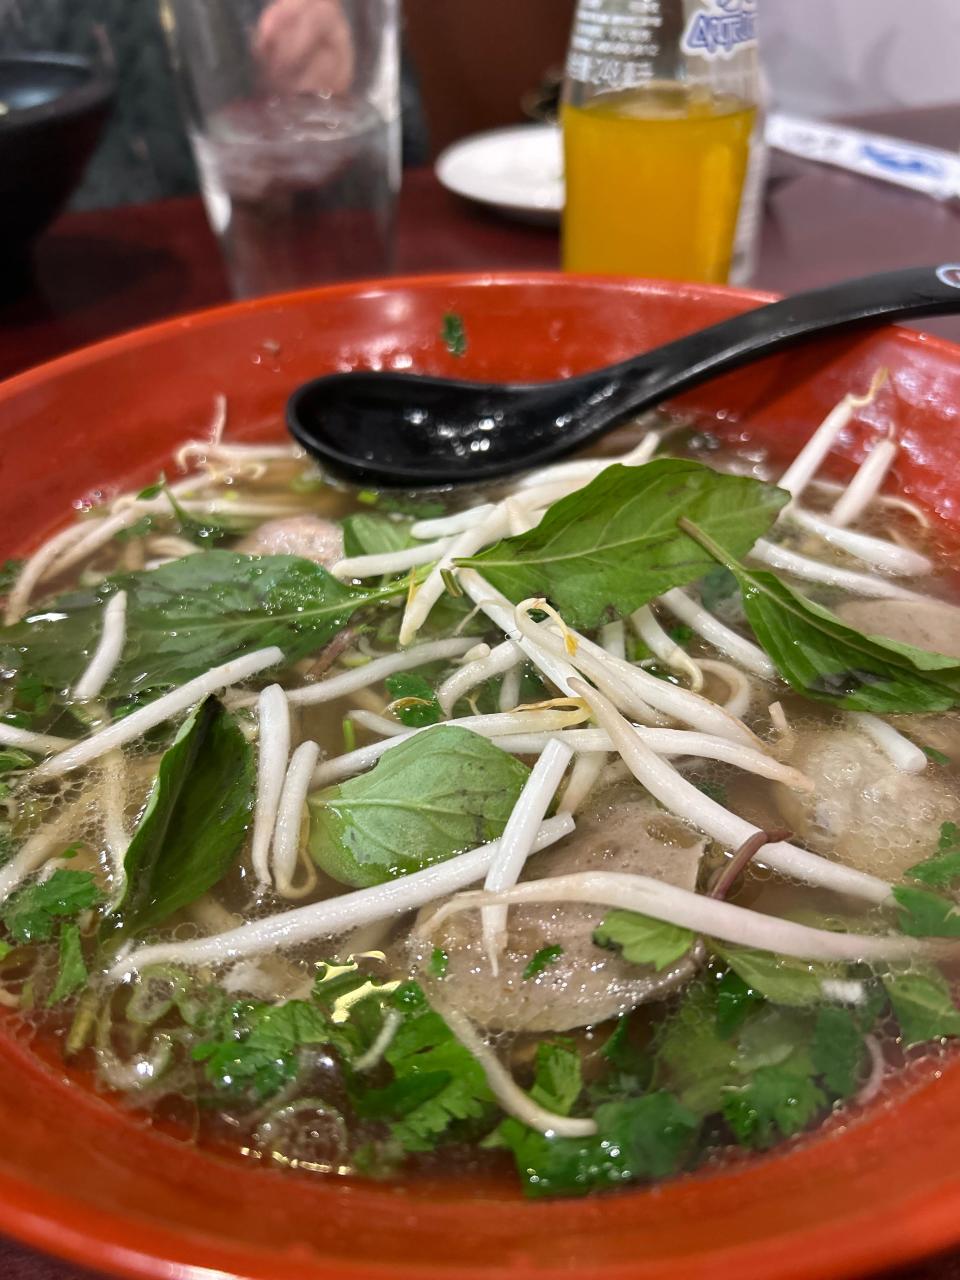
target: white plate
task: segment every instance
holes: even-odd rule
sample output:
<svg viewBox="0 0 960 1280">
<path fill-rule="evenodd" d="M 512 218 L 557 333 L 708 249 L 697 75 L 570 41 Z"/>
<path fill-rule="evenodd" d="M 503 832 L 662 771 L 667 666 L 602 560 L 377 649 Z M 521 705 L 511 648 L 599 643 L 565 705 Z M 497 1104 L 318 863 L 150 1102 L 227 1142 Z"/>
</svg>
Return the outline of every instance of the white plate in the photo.
<svg viewBox="0 0 960 1280">
<path fill-rule="evenodd" d="M 528 221 L 552 223 L 558 220 L 564 201 L 561 134 L 558 126 L 529 124 L 489 131 L 460 140 L 444 150 L 436 161 L 435 172 L 442 185 L 459 195 Z"/>
</svg>

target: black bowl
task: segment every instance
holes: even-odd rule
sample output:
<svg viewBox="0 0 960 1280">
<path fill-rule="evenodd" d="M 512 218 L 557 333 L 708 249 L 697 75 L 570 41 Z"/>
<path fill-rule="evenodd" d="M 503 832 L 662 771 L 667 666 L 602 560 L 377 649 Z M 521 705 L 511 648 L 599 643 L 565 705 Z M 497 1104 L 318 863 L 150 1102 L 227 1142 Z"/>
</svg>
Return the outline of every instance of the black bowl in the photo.
<svg viewBox="0 0 960 1280">
<path fill-rule="evenodd" d="M 83 57 L 53 53 L 35 53 L 0 56 L 0 256 L 13 259 L 22 255 L 29 242 L 58 214 L 79 180 L 99 138 L 112 103 L 114 88 L 111 80 Z"/>
</svg>

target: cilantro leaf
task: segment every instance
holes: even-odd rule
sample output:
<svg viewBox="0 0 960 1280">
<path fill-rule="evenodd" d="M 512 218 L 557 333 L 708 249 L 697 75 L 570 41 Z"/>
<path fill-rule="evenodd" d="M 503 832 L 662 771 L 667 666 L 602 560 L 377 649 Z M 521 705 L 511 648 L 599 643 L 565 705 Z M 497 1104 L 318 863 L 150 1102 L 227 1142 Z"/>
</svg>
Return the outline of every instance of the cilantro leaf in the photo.
<svg viewBox="0 0 960 1280">
<path fill-rule="evenodd" d="M 88 978 L 88 972 L 82 950 L 80 930 L 76 924 L 65 924 L 61 930 L 59 944 L 59 959 L 57 980 L 48 1000 L 48 1005 L 53 1005 L 68 997 L 84 986 Z"/>
<path fill-rule="evenodd" d="M 960 1035 L 960 1011 L 955 1007 L 948 982 L 936 969 L 888 974 L 882 980 L 901 1029 L 903 1041 L 907 1047 L 943 1037 Z"/>
<path fill-rule="evenodd" d="M 463 318 L 458 313 L 448 312 L 443 315 L 441 330 L 441 338 L 448 352 L 456 358 L 461 358 L 466 352 L 468 343 Z"/>
<path fill-rule="evenodd" d="M 945 822 L 941 825 L 937 852 L 926 859 L 908 868 L 905 875 L 934 889 L 945 889 L 951 887 L 960 877 L 960 829 L 954 822 Z"/>
<path fill-rule="evenodd" d="M 439 979 L 445 977 L 449 962 L 449 956 L 447 952 L 438 946 L 434 946 L 429 963 L 428 964 L 428 971 L 431 977 Z"/>
<path fill-rule="evenodd" d="M 862 1032 L 855 1018 L 847 1009 L 826 1005 L 819 1009 L 811 1048 L 811 1056 L 817 1072 L 831 1091 L 841 1098 L 850 1097 L 856 1090 L 865 1050 Z"/>
<path fill-rule="evenodd" d="M 549 1110 L 565 1116 L 570 1114 L 582 1091 L 583 1083 L 580 1056 L 569 1043 L 542 1041 L 537 1046 L 535 1080 L 530 1092 L 535 1101 Z"/>
<path fill-rule="evenodd" d="M 434 689 L 422 676 L 415 673 L 407 672 L 387 677 L 385 685 L 391 701 L 391 708 L 401 723 L 412 728 L 418 728 L 437 723 L 442 717 L 441 709 Z"/>
<path fill-rule="evenodd" d="M 806 1128 L 827 1103 L 827 1096 L 808 1073 L 793 1066 L 789 1059 L 781 1065 L 758 1068 L 744 1085 L 728 1088 L 723 1104 L 723 1114 L 738 1141 L 743 1145 L 762 1150 L 770 1146 L 781 1136 L 790 1137 Z"/>
<path fill-rule="evenodd" d="M 683 956 L 695 941 L 692 931 L 633 912 L 624 910 L 613 910 L 607 914 L 592 936 L 597 946 L 621 949 L 624 959 L 638 965 L 651 965 L 658 970 L 667 968 Z"/>
<path fill-rule="evenodd" d="M 822 984 L 824 980 L 843 977 L 842 966 L 828 963 L 806 961 L 727 943 L 711 942 L 711 949 L 724 959 L 749 988 L 775 1003 L 792 1006 L 800 1006 L 820 1003 L 823 999 Z"/>
<path fill-rule="evenodd" d="M 719 1035 L 716 1026 L 716 994 L 712 980 L 701 980 L 688 987 L 682 1003 L 677 1010 L 659 1026 L 654 1042 L 653 1088 L 669 1089 L 687 1109 L 703 1116 L 719 1111 L 723 1103 L 725 1086 L 739 1082 L 740 1076 L 735 1066 L 736 1046 Z"/>
<path fill-rule="evenodd" d="M 440 1015 L 431 1008 L 418 984 L 406 983 L 394 993 L 392 1004 L 406 1015 L 384 1056 L 394 1072 L 394 1082 L 382 1089 L 355 1091 L 354 1104 L 361 1115 L 389 1119 L 391 1134 L 408 1151 L 431 1151 L 456 1122 L 483 1119 L 494 1100 L 481 1065 L 453 1035 Z"/>
<path fill-rule="evenodd" d="M 893 895 L 901 909 L 898 918 L 899 926 L 904 933 L 916 937 L 960 937 L 960 908 L 956 902 L 927 891 L 904 886 L 895 886 Z"/>
<path fill-rule="evenodd" d="M 265 1100 L 275 1094 L 297 1075 L 299 1050 L 305 1045 L 330 1043 L 332 1028 L 324 1012 L 311 1002 L 291 1000 L 279 1005 L 248 1001 L 234 1002 L 221 1019 L 212 1038 L 198 1042 L 192 1049 L 192 1059 L 203 1064 L 206 1078 L 220 1096 L 237 1103 Z"/>
<path fill-rule="evenodd" d="M 8 900 L 0 910 L 0 917 L 8 933 L 20 944 L 47 941 L 53 936 L 56 924 L 96 905 L 102 898 L 92 873 L 59 868 L 47 880 L 31 884 L 21 889 Z"/>
<path fill-rule="evenodd" d="M 564 954 L 564 949 L 559 943 L 543 947 L 534 954 L 523 970 L 522 979 L 527 981 L 532 979 L 542 972 Z"/>
<path fill-rule="evenodd" d="M 716 998 L 716 1029 L 722 1039 L 730 1039 L 741 1027 L 745 1020 L 758 1005 L 764 1002 L 765 997 L 745 982 L 735 970 L 729 969 L 723 975 L 718 984 Z"/>
</svg>

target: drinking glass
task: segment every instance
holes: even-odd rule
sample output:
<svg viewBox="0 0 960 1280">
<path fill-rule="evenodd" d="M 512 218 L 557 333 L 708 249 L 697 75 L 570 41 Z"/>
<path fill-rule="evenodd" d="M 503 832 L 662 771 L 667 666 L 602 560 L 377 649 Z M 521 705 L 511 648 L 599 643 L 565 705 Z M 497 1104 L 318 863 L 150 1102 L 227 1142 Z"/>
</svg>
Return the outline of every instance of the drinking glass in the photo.
<svg viewBox="0 0 960 1280">
<path fill-rule="evenodd" d="M 166 33 L 208 217 L 220 243 L 235 297 L 247 297 L 322 281 L 382 273 L 391 266 L 395 207 L 400 178 L 399 74 L 397 0 L 160 0 L 161 19 Z"/>
</svg>

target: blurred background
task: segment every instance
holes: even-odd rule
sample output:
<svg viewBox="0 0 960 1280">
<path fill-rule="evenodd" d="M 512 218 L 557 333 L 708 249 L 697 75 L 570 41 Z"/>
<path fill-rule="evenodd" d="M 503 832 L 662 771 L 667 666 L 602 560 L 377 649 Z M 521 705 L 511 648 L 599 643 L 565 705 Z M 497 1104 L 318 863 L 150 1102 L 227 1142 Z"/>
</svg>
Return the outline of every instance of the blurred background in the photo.
<svg viewBox="0 0 960 1280">
<path fill-rule="evenodd" d="M 759 0 L 761 52 L 773 106 L 821 118 L 957 101 L 960 95 L 956 53 L 960 45 L 960 2 L 952 0 Z M 535 109 L 542 86 L 562 71 L 575 4 L 570 0 L 455 0 L 404 0 L 402 114 L 405 163 L 419 164 L 455 139 L 476 131 L 518 121 Z M 197 189 L 196 171 L 180 115 L 156 0 L 0 0 L 0 53 L 55 49 L 87 55 L 112 72 L 117 84 L 117 104 L 94 157 L 70 204 L 76 208 L 96 208 L 190 193 Z M 955 143 L 960 150 L 960 119 Z"/>
</svg>

